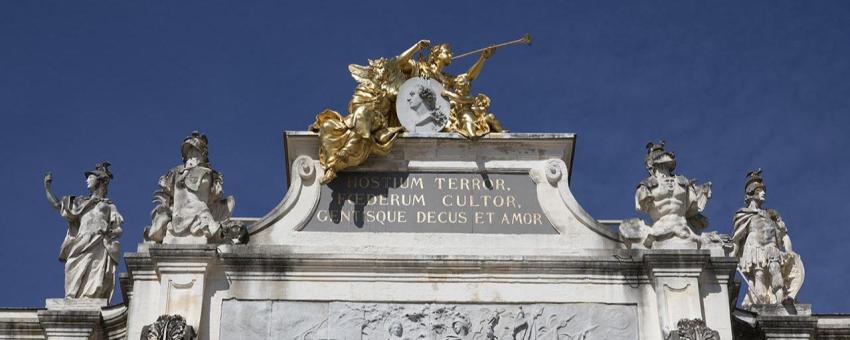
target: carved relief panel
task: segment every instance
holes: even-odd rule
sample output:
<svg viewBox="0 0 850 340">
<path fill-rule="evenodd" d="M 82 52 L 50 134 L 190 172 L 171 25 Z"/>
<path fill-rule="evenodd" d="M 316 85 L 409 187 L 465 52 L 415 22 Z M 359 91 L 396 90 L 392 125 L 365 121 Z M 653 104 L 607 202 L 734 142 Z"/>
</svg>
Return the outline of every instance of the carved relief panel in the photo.
<svg viewBox="0 0 850 340">
<path fill-rule="evenodd" d="M 305 340 L 333 339 L 338 340 L 411 340 L 415 339 L 442 340 L 547 340 L 598 339 L 638 339 L 636 306 L 630 305 L 613 305 L 580 303 L 566 304 L 445 304 L 330 302 L 267 301 L 251 301 L 229 300 L 223 302 L 220 339 L 282 339 Z"/>
</svg>

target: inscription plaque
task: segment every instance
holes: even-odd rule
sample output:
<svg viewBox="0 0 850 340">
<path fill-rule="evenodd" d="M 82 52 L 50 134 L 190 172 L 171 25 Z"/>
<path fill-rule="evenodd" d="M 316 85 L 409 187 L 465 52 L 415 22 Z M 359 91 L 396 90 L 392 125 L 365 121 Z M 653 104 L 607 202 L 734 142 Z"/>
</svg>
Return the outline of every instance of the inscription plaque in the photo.
<svg viewBox="0 0 850 340">
<path fill-rule="evenodd" d="M 227 300 L 222 303 L 222 315 L 249 315 L 252 320 L 249 324 L 238 319 L 221 317 L 220 330 L 221 339 L 358 340 L 557 340 L 580 339 L 639 339 L 636 306 L 587 303 L 497 304 L 446 304 L 349 302 L 253 301 Z"/>
<path fill-rule="evenodd" d="M 538 201 L 535 185 L 527 174 L 426 173 L 384 172 L 342 172 L 334 181 L 322 187 L 321 197 L 317 208 L 302 230 L 307 231 L 471 233 L 502 234 L 556 234 L 557 232 L 543 212 Z"/>
</svg>

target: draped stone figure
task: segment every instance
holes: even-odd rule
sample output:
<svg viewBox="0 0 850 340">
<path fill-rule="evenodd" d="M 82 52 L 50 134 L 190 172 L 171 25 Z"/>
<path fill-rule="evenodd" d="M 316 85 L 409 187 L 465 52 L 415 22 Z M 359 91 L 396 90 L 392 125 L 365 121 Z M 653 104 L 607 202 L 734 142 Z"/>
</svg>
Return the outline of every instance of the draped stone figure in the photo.
<svg viewBox="0 0 850 340">
<path fill-rule="evenodd" d="M 52 174 L 48 173 L 44 176 L 44 184 L 47 198 L 51 206 L 59 211 L 61 216 L 67 220 L 68 224 L 67 232 L 60 249 L 59 260 L 65 263 L 65 297 L 72 299 L 86 298 L 97 299 L 111 299 L 114 289 L 114 280 L 120 249 L 118 239 L 122 232 L 123 218 L 111 200 L 106 197 L 108 185 L 113 176 L 109 169 L 110 163 L 104 162 L 97 165 L 95 169 L 85 172 L 86 184 L 91 196 L 64 196 L 58 200 L 51 190 Z"/>
<path fill-rule="evenodd" d="M 802 284 L 804 277 L 804 269 L 800 256 L 793 251 L 787 227 L 777 211 L 763 208 L 763 204 L 766 199 L 766 189 L 759 169 L 748 173 L 745 188 L 745 198 L 746 206 L 737 210 L 733 219 L 734 227 L 733 241 L 735 248 L 734 255 L 739 258 L 738 270 L 747 281 L 748 289 L 742 304 L 745 309 L 756 304 L 776 304 L 793 302 Z"/>
<path fill-rule="evenodd" d="M 224 238 L 223 232 L 231 229 L 235 223 L 229 219 L 236 201 L 232 196 L 224 197 L 223 192 L 223 176 L 210 165 L 208 155 L 208 138 L 195 130 L 191 135 L 185 138 L 181 147 L 181 152 L 184 163 L 173 168 L 160 178 L 153 200 L 156 205 L 152 213 L 152 223 L 145 231 L 144 240 L 160 243 L 195 244 L 215 243 Z"/>
<path fill-rule="evenodd" d="M 645 165 L 650 175 L 638 185 L 635 195 L 636 210 L 647 213 L 653 222 L 650 226 L 639 219 L 626 220 L 620 226 L 620 232 L 627 244 L 640 242 L 645 248 L 699 248 L 704 244 L 720 238 L 717 234 L 700 234 L 708 224 L 708 219 L 701 214 L 711 196 L 711 182 L 700 185 L 684 176 L 673 174 L 676 165 L 675 154 L 664 149 L 664 141 L 660 143 L 648 143 Z"/>
</svg>

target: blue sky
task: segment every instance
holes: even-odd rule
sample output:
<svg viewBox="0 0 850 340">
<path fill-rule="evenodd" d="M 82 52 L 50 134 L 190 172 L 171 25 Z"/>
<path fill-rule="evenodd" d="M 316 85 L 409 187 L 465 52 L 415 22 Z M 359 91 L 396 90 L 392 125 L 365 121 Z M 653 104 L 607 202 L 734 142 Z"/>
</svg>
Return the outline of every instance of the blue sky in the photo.
<svg viewBox="0 0 850 340">
<path fill-rule="evenodd" d="M 744 174 L 753 167 L 765 168 L 769 207 L 778 209 L 787 223 L 797 252 L 803 256 L 808 276 L 798 299 L 814 305 L 815 313 L 850 312 L 850 296 L 844 294 L 850 274 L 848 213 L 850 126 L 850 2 L 842 1 L 638 1 L 536 2 L 436 1 L 411 3 L 370 1 L 264 2 L 182 1 L 178 2 L 0 1 L 0 168 L 3 236 L 0 240 L 0 306 L 43 306 L 43 299 L 63 296 L 63 266 L 56 260 L 66 224 L 46 203 L 40 182 L 44 171 L 53 171 L 56 194 L 85 194 L 83 173 L 102 160 L 111 160 L 115 177 L 109 193 L 125 217 L 123 251 L 135 251 L 153 204 L 149 202 L 158 177 L 180 161 L 179 143 L 195 128 L 210 136 L 212 164 L 225 174 L 225 190 L 237 197 L 236 216 L 262 216 L 280 201 L 285 189 L 281 132 L 306 129 L 317 112 L 330 107 L 343 112 L 355 84 L 345 66 L 381 56 L 393 56 L 421 38 L 450 43 L 458 53 L 532 33 L 534 46 L 499 49 L 472 87 L 493 99 L 492 108 L 508 129 L 518 132 L 575 132 L 578 136 L 572 187 L 579 202 L 597 219 L 633 218 L 633 188 L 643 177 L 644 143 L 665 138 L 679 160 L 679 174 L 714 183 L 714 196 L 706 210 L 711 230 L 730 232 L 733 212 L 742 205 Z M 458 74 L 475 59 L 459 59 L 449 70 Z"/>
</svg>

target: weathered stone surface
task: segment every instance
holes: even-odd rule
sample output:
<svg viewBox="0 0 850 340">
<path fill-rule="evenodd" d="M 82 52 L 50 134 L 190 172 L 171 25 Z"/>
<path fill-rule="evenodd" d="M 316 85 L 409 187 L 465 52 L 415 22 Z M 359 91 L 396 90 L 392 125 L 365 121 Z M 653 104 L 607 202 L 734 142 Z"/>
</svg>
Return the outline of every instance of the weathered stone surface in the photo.
<svg viewBox="0 0 850 340">
<path fill-rule="evenodd" d="M 812 306 L 809 304 L 758 304 L 754 305 L 751 305 L 749 309 L 759 315 L 785 316 L 794 315 L 808 316 L 812 314 Z"/>
<path fill-rule="evenodd" d="M 63 299 L 46 299 L 45 305 L 48 310 L 76 310 L 99 311 L 108 305 L 108 299 L 96 299 L 82 298 L 78 299 L 68 298 Z"/>
<path fill-rule="evenodd" d="M 271 310 L 272 305 L 271 301 L 239 301 L 239 303 L 222 303 L 222 315 L 228 321 L 222 320 L 222 324 L 227 323 L 230 327 L 222 327 L 220 335 L 221 339 L 243 339 L 247 340 L 254 339 L 263 339 L 269 337 L 270 320 L 272 315 Z"/>
<path fill-rule="evenodd" d="M 228 300 L 223 302 L 223 311 L 235 311 L 252 315 L 259 320 L 268 320 L 262 313 L 268 313 L 268 302 L 272 305 L 271 327 L 266 323 L 235 324 L 241 321 L 237 318 L 222 318 L 221 335 L 223 339 L 377 339 L 468 339 L 477 340 L 494 339 L 581 339 L 588 338 L 611 339 L 638 339 L 637 307 L 629 305 L 614 305 L 579 303 L 550 304 L 442 304 L 278 301 L 250 301 Z M 239 334 L 251 334 L 250 338 Z M 256 329 L 248 330 L 249 324 Z"/>
<path fill-rule="evenodd" d="M 270 337 L 272 339 L 282 339 L 286 338 L 295 339 L 328 339 L 328 313 L 330 304 L 326 303 L 291 301 L 282 302 L 280 301 L 273 301 L 272 306 Z"/>
</svg>

